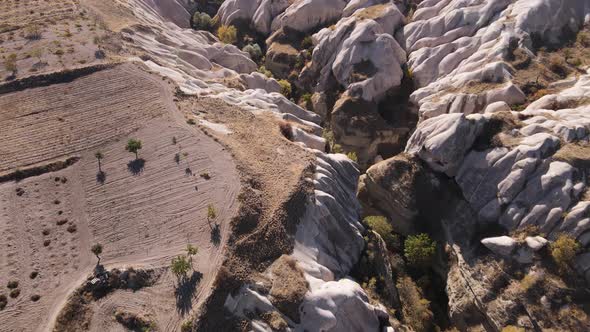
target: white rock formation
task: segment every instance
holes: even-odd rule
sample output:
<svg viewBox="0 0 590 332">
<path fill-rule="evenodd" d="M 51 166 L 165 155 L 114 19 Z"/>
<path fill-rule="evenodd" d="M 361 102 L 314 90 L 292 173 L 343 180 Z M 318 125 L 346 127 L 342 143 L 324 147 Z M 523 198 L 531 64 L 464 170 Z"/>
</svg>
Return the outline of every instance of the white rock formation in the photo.
<svg viewBox="0 0 590 332">
<path fill-rule="evenodd" d="M 380 326 L 378 316 L 383 317 L 383 310 L 372 306 L 362 288 L 346 276 L 357 260 L 364 245 L 360 221 L 360 207 L 355 194 L 359 172 L 354 163 L 344 155 L 329 155 L 314 149 L 317 157 L 317 166 L 313 181 L 316 192 L 307 204 L 305 213 L 297 228 L 293 255 L 304 272 L 310 288 L 300 309 L 303 318 L 298 326 L 285 316 L 285 320 L 296 330 L 320 331 L 375 330 Z M 294 124 L 293 132 L 296 139 L 311 148 L 323 149 L 326 141 L 317 135 L 320 131 L 320 116 L 304 109 L 275 92 L 276 82 L 254 73 L 256 66 L 245 53 L 233 46 L 217 43 L 212 34 L 184 29 L 168 23 L 170 19 L 146 4 L 145 0 L 134 0 L 135 14 L 142 23 L 141 27 L 129 28 L 122 32 L 126 40 L 144 51 L 149 60 L 143 61 L 150 69 L 174 80 L 184 93 L 223 99 L 229 103 L 254 112 L 270 111 Z M 229 296 L 225 306 L 237 315 L 244 315 L 244 310 L 257 308 L 262 311 L 272 310 L 273 306 L 267 298 L 257 292 L 257 285 L 246 285 L 236 297 Z M 248 90 L 242 91 L 226 86 L 228 81 L 244 85 Z M 256 321 L 252 325 L 259 330 L 270 330 L 264 322 Z M 317 1 L 299 1 L 293 5 L 306 6 L 317 5 Z M 316 134 L 307 133 L 296 127 L 297 123 L 304 125 Z M 284 16 L 283 23 L 290 22 L 288 16 Z M 241 15 L 238 10 L 234 15 Z"/>
<path fill-rule="evenodd" d="M 300 77 L 313 77 L 317 83 L 315 90 L 319 92 L 327 90 L 330 84 L 330 80 L 333 76 L 338 84 L 344 87 L 350 96 L 362 98 L 368 101 L 379 101 L 388 90 L 399 86 L 403 75 L 402 67 L 406 62 L 406 54 L 392 36 L 393 32 L 403 24 L 403 16 L 391 2 L 367 8 L 346 7 L 356 9 L 356 11 L 348 10 L 349 16 L 342 19 L 333 27 L 323 29 L 313 36 L 315 47 L 313 52 L 311 65 L 305 68 Z"/>
<path fill-rule="evenodd" d="M 511 256 L 517 245 L 517 242 L 509 236 L 502 236 L 498 237 L 485 238 L 481 240 L 481 243 L 496 254 L 507 257 Z"/>
<path fill-rule="evenodd" d="M 467 114 L 483 111 L 486 105 L 500 100 L 512 104 L 524 102 L 522 91 L 510 83 L 512 76 L 510 66 L 503 61 L 511 42 L 532 51 L 532 38 L 542 39 L 547 43 L 558 43 L 565 28 L 576 32 L 587 19 L 590 12 L 590 2 L 581 0 L 564 1 L 560 0 L 444 0 L 442 1 L 422 1 L 415 12 L 410 23 L 397 33 L 397 38 L 400 43 L 404 44 L 409 55 L 408 63 L 413 72 L 413 77 L 420 88 L 412 94 L 411 100 L 420 106 L 420 114 L 423 119 L 445 113 L 460 112 Z M 489 87 L 483 92 L 475 92 L 468 87 L 480 84 L 498 83 L 496 87 Z"/>
<path fill-rule="evenodd" d="M 304 272 L 305 277 L 309 284 L 309 289 L 299 309 L 300 315 L 300 325 L 287 319 L 294 331 L 376 331 L 379 326 L 379 316 L 384 314 L 381 309 L 370 304 L 366 295 L 360 286 L 346 276 L 358 258 L 364 246 L 364 241 L 361 234 L 363 227 L 359 222 L 360 214 L 360 207 L 355 195 L 357 181 L 359 173 L 354 164 L 343 154 L 325 154 L 316 150 L 318 166 L 312 180 L 315 188 L 314 195 L 306 206 L 305 212 L 298 225 L 295 237 L 295 247 L 292 256 Z M 256 285 L 248 285 L 235 297 L 229 297 L 225 304 L 228 309 L 238 315 L 244 316 L 246 311 L 256 309 L 269 312 L 272 308 L 270 301 L 256 291 Z"/>
<path fill-rule="evenodd" d="M 406 151 L 418 156 L 433 169 L 454 177 L 464 196 L 478 216 L 479 221 L 484 223 L 497 222 L 510 231 L 534 225 L 552 241 L 561 233 L 566 233 L 576 238 L 585 246 L 590 245 L 590 203 L 583 194 L 588 189 L 583 175 L 590 162 L 590 104 L 589 99 L 590 75 L 583 75 L 573 86 L 554 95 L 548 95 L 531 104 L 523 112 L 504 112 L 479 115 L 446 114 L 423 121 L 409 140 Z M 533 251 L 546 244 L 536 238 L 527 238 L 530 247 Z"/>
</svg>

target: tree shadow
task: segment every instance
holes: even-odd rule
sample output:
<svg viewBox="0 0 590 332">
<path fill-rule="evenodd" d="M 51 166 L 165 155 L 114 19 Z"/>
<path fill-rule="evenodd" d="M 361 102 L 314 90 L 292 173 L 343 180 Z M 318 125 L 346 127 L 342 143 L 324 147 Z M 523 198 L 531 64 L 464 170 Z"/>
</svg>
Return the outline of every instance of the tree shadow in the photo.
<svg viewBox="0 0 590 332">
<path fill-rule="evenodd" d="M 145 165 L 145 160 L 142 158 L 141 158 L 130 161 L 127 165 L 128 170 L 134 175 L 138 175 L 142 173 Z"/>
<path fill-rule="evenodd" d="M 212 229 L 211 230 L 211 242 L 216 246 L 220 244 L 221 239 L 220 228 L 219 224 L 216 223 Z"/>
<path fill-rule="evenodd" d="M 102 184 L 106 181 L 106 173 L 103 171 L 98 171 L 96 175 L 96 179 L 97 183 Z"/>
<path fill-rule="evenodd" d="M 199 283 L 203 276 L 202 272 L 193 271 L 192 275 L 188 278 L 182 278 L 176 288 L 175 292 L 177 311 L 183 316 L 191 310 L 192 306 L 192 298 Z"/>
<path fill-rule="evenodd" d="M 191 169 L 187 167 L 185 170 L 185 174 L 188 176 L 192 176 L 193 174 Z"/>
</svg>

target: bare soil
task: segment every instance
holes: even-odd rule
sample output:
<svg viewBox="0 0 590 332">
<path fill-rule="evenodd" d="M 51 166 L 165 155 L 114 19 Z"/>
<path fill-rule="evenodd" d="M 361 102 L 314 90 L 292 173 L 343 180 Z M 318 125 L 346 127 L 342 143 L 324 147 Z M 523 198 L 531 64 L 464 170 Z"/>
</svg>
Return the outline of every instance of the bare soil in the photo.
<svg viewBox="0 0 590 332">
<path fill-rule="evenodd" d="M 97 242 L 104 246 L 101 262 L 106 268 L 140 267 L 149 269 L 167 267 L 172 257 L 184 253 L 188 243 L 199 247 L 199 253 L 193 260 L 194 269 L 203 275 L 181 298 L 175 295 L 175 279 L 166 271 L 154 286 L 137 291 L 118 290 L 90 306 L 90 331 L 118 330 L 122 326 L 115 318 L 113 310 L 118 309 L 152 318 L 160 330 L 176 331 L 187 316 L 197 312 L 210 293 L 217 270 L 223 261 L 225 244 L 229 237 L 230 221 L 238 211 L 237 196 L 240 188 L 239 175 L 234 162 L 224 147 L 205 135 L 197 128 L 186 123 L 173 102 L 172 85 L 159 77 L 150 75 L 134 65 L 126 64 L 94 73 L 69 82 L 0 95 L 0 139 L 3 143 L 0 153 L 0 171 L 8 173 L 19 167 L 42 165 L 73 156 L 80 159 L 66 168 L 26 177 L 19 182 L 9 181 L 0 185 L 0 282 L 19 281 L 20 296 L 8 299 L 7 307 L 0 312 L 1 331 L 51 331 L 53 323 L 69 296 L 84 282 L 98 262 L 89 248 Z M 124 148 L 129 137 L 139 139 L 144 143 L 137 159 Z M 212 224 L 219 224 L 218 232 L 212 232 L 207 219 L 208 204 L 216 206 L 217 216 Z M 103 154 L 100 178 L 97 160 L 94 155 L 99 149 Z M 208 172 L 209 180 L 198 175 Z M 37 301 L 32 300 L 32 295 L 41 295 Z M 181 160 L 174 161 L 178 152 Z"/>
</svg>

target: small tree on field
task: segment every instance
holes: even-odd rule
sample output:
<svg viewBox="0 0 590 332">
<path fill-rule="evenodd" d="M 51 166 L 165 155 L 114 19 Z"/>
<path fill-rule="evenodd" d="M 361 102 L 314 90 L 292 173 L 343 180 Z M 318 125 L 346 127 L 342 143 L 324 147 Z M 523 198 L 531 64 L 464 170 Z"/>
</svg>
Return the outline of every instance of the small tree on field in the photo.
<svg viewBox="0 0 590 332">
<path fill-rule="evenodd" d="M 138 159 L 138 152 L 142 147 L 142 143 L 140 140 L 134 139 L 129 139 L 127 143 L 126 148 L 127 151 L 135 154 L 135 158 Z"/>
<path fill-rule="evenodd" d="M 104 157 L 103 153 L 101 151 L 97 151 L 95 154 L 96 160 L 97 158 L 98 164 L 99 172 L 102 172 L 101 165 L 101 161 Z"/>
<path fill-rule="evenodd" d="M 210 204 L 208 205 L 207 216 L 207 220 L 211 229 L 212 229 L 211 224 L 210 222 L 217 217 L 217 213 L 216 208 L 212 205 L 214 204 Z"/>
<path fill-rule="evenodd" d="M 190 265 L 187 259 L 183 254 L 172 259 L 171 266 L 171 270 L 176 276 L 179 279 L 183 278 L 183 279 L 187 277 L 187 273 L 190 267 Z"/>
<path fill-rule="evenodd" d="M 32 56 L 36 58 L 37 58 L 39 64 L 40 62 L 41 64 L 42 60 L 43 50 L 41 48 L 37 48 L 33 50 L 32 50 L 30 54 Z"/>
<path fill-rule="evenodd" d="M 100 254 L 102 254 L 103 249 L 102 245 L 97 243 L 98 244 L 94 244 L 91 248 L 91 252 L 96 256 L 98 260 L 98 265 L 100 262 Z"/>
<path fill-rule="evenodd" d="M 9 55 L 8 55 L 4 61 L 4 65 L 5 69 L 9 72 L 11 72 L 12 76 L 15 76 L 17 71 L 17 55 L 13 53 Z"/>
<path fill-rule="evenodd" d="M 233 26 L 222 25 L 218 28 L 217 33 L 217 35 L 220 41 L 227 44 L 232 44 L 236 42 L 237 40 L 237 29 Z"/>
<path fill-rule="evenodd" d="M 436 250 L 436 244 L 427 234 L 423 233 L 416 235 L 408 236 L 404 244 L 404 254 L 407 259 L 409 264 L 415 267 L 423 268 L 429 266 L 433 261 Z"/>
<path fill-rule="evenodd" d="M 190 244 L 188 244 L 187 247 L 187 254 L 189 262 L 190 262 L 191 268 L 193 267 L 192 262 L 193 264 L 192 257 L 198 254 L 198 247 L 194 246 L 193 246 Z"/>
</svg>

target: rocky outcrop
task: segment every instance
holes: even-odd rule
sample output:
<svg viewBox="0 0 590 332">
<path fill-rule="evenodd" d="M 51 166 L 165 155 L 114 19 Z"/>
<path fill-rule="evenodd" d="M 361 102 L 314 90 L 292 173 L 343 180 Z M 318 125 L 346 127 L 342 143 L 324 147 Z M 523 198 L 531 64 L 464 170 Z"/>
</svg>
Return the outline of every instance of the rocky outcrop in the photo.
<svg viewBox="0 0 590 332">
<path fill-rule="evenodd" d="M 378 112 L 376 104 L 344 95 L 336 103 L 331 114 L 331 126 L 336 140 L 342 147 L 346 151 L 355 151 L 360 165 L 367 165 L 372 163 L 374 157 L 385 151 L 401 150 L 399 146 L 403 138 L 408 132 L 408 128 L 394 128 L 386 124 Z"/>
<path fill-rule="evenodd" d="M 379 326 L 379 316 L 386 315 L 380 308 L 372 306 L 362 288 L 346 276 L 357 260 L 365 243 L 361 234 L 363 227 L 359 222 L 360 208 L 355 196 L 356 182 L 358 171 L 351 161 L 343 155 L 328 155 L 317 152 L 317 166 L 313 181 L 315 189 L 314 195 L 308 203 L 304 214 L 298 225 L 295 237 L 295 246 L 292 257 L 303 272 L 309 288 L 299 309 L 300 323 L 298 324 L 285 317 L 290 326 L 297 330 L 322 331 L 376 331 Z M 253 312 L 255 309 L 264 312 L 276 310 L 265 295 L 257 292 L 257 285 L 246 285 L 237 296 L 229 296 L 225 306 L 235 314 L 244 317 L 248 311 Z M 255 322 L 261 326 L 266 326 L 264 322 Z"/>
<path fill-rule="evenodd" d="M 393 32 L 403 24 L 403 16 L 391 2 L 366 8 L 359 8 L 355 11 L 346 11 L 351 15 L 340 20 L 335 26 L 323 29 L 313 36 L 315 47 L 312 56 L 311 64 L 303 70 L 300 76 L 302 80 L 318 82 L 313 88 L 317 91 L 324 91 L 329 88 L 333 80 L 345 89 L 349 96 L 362 99 L 366 101 L 379 101 L 387 91 L 400 85 L 403 74 L 402 66 L 406 63 L 406 54 L 392 36 Z"/>
<path fill-rule="evenodd" d="M 467 114 L 483 111 L 486 105 L 502 100 L 510 104 L 518 104 L 524 102 L 524 94 L 518 87 L 511 83 L 515 69 L 505 61 L 507 55 L 514 46 L 522 48 L 532 55 L 537 42 L 541 41 L 547 45 L 556 44 L 563 40 L 564 32 L 577 32 L 590 12 L 590 4 L 584 1 L 540 0 L 496 0 L 483 2 L 478 0 L 461 1 L 457 0 L 425 1 L 420 3 L 410 22 L 395 36 L 405 47 L 409 55 L 408 63 L 416 82 L 420 88 L 412 94 L 411 100 L 420 106 L 420 118 L 427 118 L 446 113 L 460 112 Z"/>
<path fill-rule="evenodd" d="M 589 105 L 577 105 L 586 98 L 588 79 L 585 75 L 575 86 L 556 95 L 549 95 L 532 104 L 522 113 L 497 113 L 465 116 L 461 114 L 442 115 L 422 122 L 408 143 L 406 151 L 420 157 L 433 169 L 454 177 L 464 196 L 478 214 L 479 222 L 490 223 L 495 222 L 510 230 L 533 226 L 537 227 L 552 240 L 561 232 L 568 232 L 577 237 L 588 230 L 580 214 L 568 220 L 568 211 L 573 211 L 586 188 L 585 180 L 581 176 L 587 167 L 585 163 L 590 130 Z M 550 110 L 537 107 L 568 105 L 565 109 Z M 566 104 L 559 104 L 558 100 L 568 100 Z"/>
</svg>

